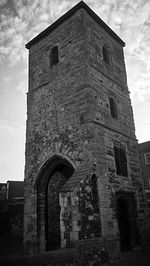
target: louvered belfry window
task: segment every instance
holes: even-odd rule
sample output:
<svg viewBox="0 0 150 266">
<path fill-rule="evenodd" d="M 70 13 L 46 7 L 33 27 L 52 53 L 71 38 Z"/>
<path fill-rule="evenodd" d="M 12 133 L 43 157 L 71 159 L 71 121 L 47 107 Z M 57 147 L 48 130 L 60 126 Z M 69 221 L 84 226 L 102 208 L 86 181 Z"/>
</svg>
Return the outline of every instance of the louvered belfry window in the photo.
<svg viewBox="0 0 150 266">
<path fill-rule="evenodd" d="M 92 197 L 92 204 L 94 212 L 95 213 L 99 213 L 99 198 L 98 194 L 97 181 L 96 175 L 92 175 L 91 179 L 91 183 Z"/>
<path fill-rule="evenodd" d="M 117 106 L 115 100 L 113 98 L 109 98 L 110 106 L 111 116 L 116 119 L 118 118 Z"/>
<path fill-rule="evenodd" d="M 122 176 L 128 177 L 127 162 L 126 154 L 125 150 L 119 147 L 114 146 L 116 147 L 114 147 L 115 157 L 116 171 L 117 175 L 121 175 Z"/>
<path fill-rule="evenodd" d="M 57 64 L 59 60 L 58 53 L 58 46 L 57 45 L 55 46 L 51 49 L 50 58 L 50 64 L 51 66 Z"/>
<path fill-rule="evenodd" d="M 110 62 L 109 58 L 109 54 L 108 47 L 107 49 L 104 45 L 102 48 L 103 59 L 108 65 Z"/>
</svg>

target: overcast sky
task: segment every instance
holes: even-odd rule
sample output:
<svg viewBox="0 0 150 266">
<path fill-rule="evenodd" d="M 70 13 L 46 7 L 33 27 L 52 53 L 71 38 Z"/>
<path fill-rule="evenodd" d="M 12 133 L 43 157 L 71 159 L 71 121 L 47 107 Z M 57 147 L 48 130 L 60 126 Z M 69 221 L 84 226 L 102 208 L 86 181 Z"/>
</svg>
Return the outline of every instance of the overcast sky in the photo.
<svg viewBox="0 0 150 266">
<path fill-rule="evenodd" d="M 23 180 L 24 176 L 24 160 L 25 140 L 26 106 L 27 78 L 28 64 L 28 52 L 24 47 L 26 43 L 43 30 L 76 4 L 80 1 L 74 0 L 0 0 L 0 182 L 5 182 L 8 180 Z M 150 140 L 150 55 L 150 0 L 85 0 L 86 3 L 121 37 L 126 44 L 125 50 L 125 57 L 128 79 L 128 86 L 131 93 L 131 98 L 133 107 L 135 122 L 137 139 L 141 142 Z"/>
</svg>

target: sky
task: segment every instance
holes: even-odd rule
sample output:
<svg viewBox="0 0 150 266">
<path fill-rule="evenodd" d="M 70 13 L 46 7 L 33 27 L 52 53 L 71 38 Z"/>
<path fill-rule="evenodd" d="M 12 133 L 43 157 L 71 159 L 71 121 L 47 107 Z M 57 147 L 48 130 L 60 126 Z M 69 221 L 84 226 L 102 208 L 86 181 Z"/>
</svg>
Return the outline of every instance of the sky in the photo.
<svg viewBox="0 0 150 266">
<path fill-rule="evenodd" d="M 26 94 L 28 90 L 28 50 L 24 48 L 26 43 L 46 28 L 76 4 L 80 1 L 77 0 L 0 0 L 0 182 L 5 182 L 8 180 L 24 180 L 25 150 L 26 111 Z M 124 50 L 129 89 L 133 108 L 135 122 L 136 134 L 139 143 L 150 140 L 150 0 L 85 0 L 85 3 L 97 13 L 97 15 L 127 44 Z"/>
</svg>

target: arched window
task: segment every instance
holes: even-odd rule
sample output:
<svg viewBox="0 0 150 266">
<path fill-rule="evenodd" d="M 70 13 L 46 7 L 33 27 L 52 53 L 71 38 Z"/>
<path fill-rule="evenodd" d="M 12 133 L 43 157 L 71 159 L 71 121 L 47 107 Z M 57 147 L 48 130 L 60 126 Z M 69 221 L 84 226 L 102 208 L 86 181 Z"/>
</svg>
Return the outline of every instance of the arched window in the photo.
<svg viewBox="0 0 150 266">
<path fill-rule="evenodd" d="M 55 46 L 51 49 L 50 58 L 50 64 L 51 66 L 57 64 L 59 60 L 58 53 L 58 46 L 57 45 Z"/>
<path fill-rule="evenodd" d="M 98 194 L 97 181 L 96 175 L 92 175 L 91 179 L 91 183 L 92 199 L 92 204 L 94 212 L 95 213 L 99 213 L 99 198 Z"/>
<path fill-rule="evenodd" d="M 121 175 L 127 177 L 128 177 L 127 162 L 126 153 L 124 149 L 114 146 L 115 157 L 116 171 L 117 175 Z"/>
<path fill-rule="evenodd" d="M 111 116 L 116 119 L 118 118 L 117 106 L 116 103 L 113 98 L 109 98 L 110 106 Z"/>
<path fill-rule="evenodd" d="M 108 48 L 105 46 L 102 47 L 103 60 L 108 64 L 110 63 L 109 54 Z"/>
</svg>

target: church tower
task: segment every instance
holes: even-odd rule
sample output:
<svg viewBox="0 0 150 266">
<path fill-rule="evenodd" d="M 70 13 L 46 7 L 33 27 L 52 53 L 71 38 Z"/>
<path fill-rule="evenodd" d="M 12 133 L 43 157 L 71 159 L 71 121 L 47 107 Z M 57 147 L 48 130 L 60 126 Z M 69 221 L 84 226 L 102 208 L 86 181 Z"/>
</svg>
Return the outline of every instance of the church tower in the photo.
<svg viewBox="0 0 150 266">
<path fill-rule="evenodd" d="M 139 159 L 132 108 L 128 90 L 123 49 L 125 44 L 88 6 L 82 1 L 28 43 L 26 47 L 29 51 L 29 88 L 27 96 L 27 120 L 26 143 L 25 188 L 24 245 L 27 252 L 32 248 L 32 252 L 49 250 L 72 246 L 74 242 L 91 239 L 104 243 L 109 253 L 117 254 L 121 250 L 129 250 L 139 243 L 143 226 L 143 221 L 139 214 L 142 207 L 142 192 Z"/>
</svg>

